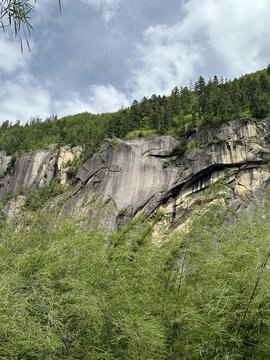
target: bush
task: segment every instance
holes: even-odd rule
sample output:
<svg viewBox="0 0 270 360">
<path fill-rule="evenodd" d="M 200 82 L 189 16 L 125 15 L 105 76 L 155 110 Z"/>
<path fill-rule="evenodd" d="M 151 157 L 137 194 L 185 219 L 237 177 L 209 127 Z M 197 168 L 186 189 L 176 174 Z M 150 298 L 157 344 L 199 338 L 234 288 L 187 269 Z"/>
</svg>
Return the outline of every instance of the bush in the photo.
<svg viewBox="0 0 270 360">
<path fill-rule="evenodd" d="M 130 132 L 126 134 L 125 139 L 128 140 L 129 140 L 142 137 L 155 137 L 157 135 L 156 131 L 152 129 L 150 130 L 142 129 L 138 129 L 140 130 L 136 130 L 130 131 Z"/>
<path fill-rule="evenodd" d="M 27 210 L 35 211 L 43 207 L 47 202 L 51 200 L 55 197 L 63 193 L 66 189 L 65 187 L 58 183 L 56 179 L 54 180 L 53 180 L 51 184 L 45 186 L 40 189 L 35 190 L 29 194 L 26 200 L 26 202 L 24 206 Z"/>
<path fill-rule="evenodd" d="M 188 143 L 186 138 L 184 137 L 182 138 L 181 138 L 178 144 L 172 149 L 171 156 L 183 156 L 186 151 L 188 147 Z"/>
<path fill-rule="evenodd" d="M 71 360 L 78 359 L 134 360 L 143 359 L 167 360 L 182 359 L 246 359 L 255 360 L 268 359 L 270 350 L 269 274 L 269 205 L 247 217 L 239 218 L 234 226 L 227 226 L 232 214 L 218 204 L 199 217 L 194 214 L 189 233 L 167 232 L 166 242 L 159 246 L 152 244 L 151 233 L 155 222 L 160 220 L 160 213 L 156 220 L 137 218 L 119 232 L 108 235 L 99 230 L 85 230 L 95 227 L 89 224 L 82 226 L 87 219 L 55 219 L 53 215 L 34 215 L 7 223 L 0 230 L 0 278 L 1 284 L 0 311 L 0 349 L 1 359 Z"/>
</svg>

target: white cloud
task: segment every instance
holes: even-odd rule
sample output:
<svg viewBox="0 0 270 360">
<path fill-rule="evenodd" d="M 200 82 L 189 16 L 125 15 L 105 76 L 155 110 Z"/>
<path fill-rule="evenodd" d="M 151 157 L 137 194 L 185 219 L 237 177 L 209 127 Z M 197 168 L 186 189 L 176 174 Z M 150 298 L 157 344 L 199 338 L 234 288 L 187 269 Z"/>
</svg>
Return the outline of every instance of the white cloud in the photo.
<svg viewBox="0 0 270 360">
<path fill-rule="evenodd" d="M 81 96 L 77 93 L 74 93 L 67 98 L 55 101 L 54 106 L 56 110 L 55 111 L 59 118 L 63 116 L 71 115 L 84 112 L 90 112 L 90 108 L 88 104 L 79 97 Z"/>
<path fill-rule="evenodd" d="M 182 84 L 194 75 L 195 68 L 198 63 L 203 62 L 200 45 L 195 43 L 186 43 L 180 39 L 181 34 L 178 26 L 169 27 L 165 26 L 157 26 L 148 28 L 145 32 L 143 42 L 137 45 L 137 53 L 140 60 L 138 65 L 133 68 L 131 77 L 126 84 L 127 88 L 131 88 L 133 97 L 139 99 L 143 97 L 154 93 L 159 94 L 166 93 L 174 87 L 178 83 Z"/>
<path fill-rule="evenodd" d="M 93 113 L 98 113 L 111 112 L 119 110 L 122 106 L 126 108 L 129 104 L 128 100 L 124 94 L 118 91 L 111 85 L 94 85 L 89 88 L 89 92 L 84 99 L 77 93 L 71 95 L 64 99 L 56 101 L 54 105 L 56 109 L 56 113 L 60 116 L 59 117 L 67 115 L 74 114 L 87 111 Z"/>
<path fill-rule="evenodd" d="M 0 75 L 2 71 L 3 71 L 7 73 L 11 73 L 26 66 L 27 63 L 29 59 L 29 55 L 28 50 L 22 54 L 19 41 L 17 41 L 13 38 L 11 39 L 10 40 L 8 36 L 5 36 L 5 34 L 0 34 L 4 37 L 0 37 Z"/>
<path fill-rule="evenodd" d="M 270 58 L 270 28 L 268 24 L 268 19 L 270 11 L 270 2 L 266 0 L 237 0 L 191 0 L 182 2 L 183 10 L 183 19 L 176 24 L 152 26 L 145 30 L 142 41 L 136 45 L 137 55 L 132 67 L 132 74 L 126 83 L 126 87 L 136 99 L 156 93 L 167 93 L 176 85 L 187 85 L 191 79 L 196 79 L 200 74 L 221 75 L 232 77 L 257 70 L 266 66 Z"/>
<path fill-rule="evenodd" d="M 19 75 L 10 80 L 1 82 L 0 91 L 0 122 L 7 120 L 14 122 L 18 120 L 24 123 L 32 117 L 38 116 L 44 119 L 52 114 L 56 114 L 60 117 L 87 111 L 93 113 L 113 112 L 119 110 L 120 108 L 129 106 L 129 101 L 123 93 L 118 91 L 111 85 L 94 85 L 89 88 L 87 93 L 83 97 L 80 93 L 65 94 L 64 98 L 60 100 L 54 100 L 45 86 L 39 83 L 35 78 L 29 75 Z"/>
<path fill-rule="evenodd" d="M 122 0 L 81 0 L 84 2 L 90 5 L 94 8 L 98 10 L 101 10 L 102 12 L 103 19 L 107 22 L 109 22 L 115 15 L 116 14 L 120 4 Z"/>
<path fill-rule="evenodd" d="M 200 38 L 199 34 L 205 33 L 207 42 L 206 50 L 204 55 L 214 55 L 217 60 L 233 74 L 237 75 L 243 72 L 250 72 L 258 69 L 264 66 L 270 54 L 270 29 L 268 25 L 268 21 L 270 10 L 270 4 L 268 0 L 257 0 L 256 2 L 251 0 L 238 0 L 237 2 L 233 0 L 193 0 L 186 3 L 186 9 L 187 15 L 182 25 L 182 29 L 186 34 L 191 33 L 192 40 L 197 42 Z M 261 54 L 266 52 L 267 56 Z"/>
<path fill-rule="evenodd" d="M 7 120 L 13 121 L 20 120 L 24 122 L 35 116 L 39 116 L 43 118 L 47 117 L 50 113 L 50 97 L 47 91 L 29 75 L 19 75 L 11 80 L 5 81 L 1 83 L 0 92 L 0 120 L 4 121 Z"/>
<path fill-rule="evenodd" d="M 110 112 L 119 110 L 122 106 L 126 107 L 130 104 L 125 94 L 115 89 L 112 85 L 108 84 L 109 85 L 93 85 L 90 89 L 90 100 L 91 108 L 93 113 Z"/>
</svg>

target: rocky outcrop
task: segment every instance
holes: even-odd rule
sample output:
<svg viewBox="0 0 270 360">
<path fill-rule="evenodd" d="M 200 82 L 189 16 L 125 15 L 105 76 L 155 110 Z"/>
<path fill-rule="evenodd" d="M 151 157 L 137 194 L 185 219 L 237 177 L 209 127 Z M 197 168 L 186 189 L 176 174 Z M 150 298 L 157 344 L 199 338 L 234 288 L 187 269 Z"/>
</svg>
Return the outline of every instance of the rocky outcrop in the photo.
<svg viewBox="0 0 270 360">
<path fill-rule="evenodd" d="M 142 138 L 126 141 L 119 140 L 115 142 L 105 140 L 99 151 L 84 163 L 77 174 L 78 183 L 76 187 L 58 198 L 57 202 L 61 209 L 62 214 L 70 216 L 79 209 L 97 219 L 107 228 L 114 229 L 119 225 L 126 224 L 132 216 L 139 214 L 151 214 L 162 208 L 167 214 L 169 224 L 186 215 L 195 204 L 200 202 L 205 190 L 211 185 L 221 181 L 227 185 L 227 191 L 228 205 L 235 209 L 246 207 L 247 203 L 255 206 L 261 201 L 260 192 L 269 179 L 270 144 L 268 140 L 270 133 L 270 119 L 258 123 L 245 119 L 224 124 L 219 128 L 196 130 L 190 135 L 189 143 L 197 146 L 177 158 L 171 157 L 172 150 L 178 143 L 174 138 L 167 136 L 152 138 Z"/>
<path fill-rule="evenodd" d="M 67 174 L 70 164 L 76 157 L 80 157 L 82 151 L 82 147 L 75 147 L 71 148 L 70 146 L 59 147 L 55 144 L 46 149 L 39 150 L 28 153 L 21 157 L 15 160 L 1 152 L 0 155 L 0 201 L 4 201 L 8 196 L 17 195 L 16 193 L 23 191 L 27 192 L 44 187 L 46 185 L 50 185 L 53 179 L 57 177 L 58 180 L 63 186 L 67 184 L 68 179 Z M 4 213 L 5 217 L 12 217 L 15 212 L 9 209 L 19 208 L 24 203 L 20 200 L 16 205 L 16 199 L 13 199 L 11 203 L 4 208 Z"/>
<path fill-rule="evenodd" d="M 115 229 L 117 225 L 124 224 L 133 216 L 143 209 L 150 214 L 162 200 L 165 194 L 173 185 L 178 179 L 179 171 L 178 167 L 165 169 L 163 166 L 166 159 L 168 159 L 173 148 L 178 143 L 176 139 L 166 136 L 153 138 L 142 138 L 126 141 L 119 140 L 115 143 L 109 140 L 105 141 L 97 153 L 83 164 L 77 175 L 79 182 L 76 187 L 69 192 L 58 199 L 58 203 L 61 207 L 62 214 L 71 215 L 78 209 L 84 212 L 90 212 L 91 216 L 101 220 L 102 224 L 110 229 Z M 67 197 L 69 194 L 69 200 L 62 204 L 62 199 Z"/>
<path fill-rule="evenodd" d="M 77 159 L 81 157 L 82 152 L 82 148 L 81 146 L 77 146 L 72 148 L 69 146 L 64 146 L 60 148 L 57 158 L 57 171 L 59 175 L 60 184 L 62 185 L 66 185 L 68 180 L 68 172 L 70 168 L 71 163 L 77 158 Z"/>
<path fill-rule="evenodd" d="M 204 195 L 205 190 L 212 184 L 222 181 L 227 187 L 226 203 L 234 210 L 241 208 L 254 207 L 259 205 L 264 200 L 263 189 L 270 176 L 270 145 L 269 141 L 270 129 L 270 120 L 266 120 L 259 122 L 255 122 L 248 119 L 244 119 L 223 124 L 220 128 L 196 130 L 191 134 L 190 140 L 196 143 L 196 148 L 191 151 L 187 151 L 182 157 L 177 160 L 177 164 L 182 168 L 181 174 L 175 186 L 166 193 L 167 198 L 162 207 L 166 213 L 170 214 L 173 219 L 180 218 L 187 214 L 196 202 L 200 202 Z"/>
<path fill-rule="evenodd" d="M 162 194 L 172 187 L 177 178 L 178 172 L 178 168 L 163 169 L 164 158 L 169 157 L 173 147 L 177 145 L 177 141 L 171 137 L 160 137 L 156 138 L 142 138 L 126 141 L 119 140 L 113 149 L 108 141 L 101 147 L 100 151 L 87 161 L 79 171 L 77 176 L 85 185 L 99 179 L 102 181 L 99 187 L 103 203 L 112 199 L 119 211 L 127 211 L 131 213 L 136 213 L 141 207 L 148 206 L 150 199 L 155 198 L 157 202 L 162 198 Z"/>
<path fill-rule="evenodd" d="M 8 156 L 4 153 L 6 152 L 0 152 L 0 180 L 3 177 L 6 172 L 9 165 L 12 159 L 12 157 L 10 156 Z"/>
<path fill-rule="evenodd" d="M 14 197 L 3 206 L 3 210 L 2 217 L 7 218 L 5 219 L 10 219 L 20 213 L 21 207 L 25 205 L 27 197 L 28 196 L 23 195 L 19 195 L 15 197 Z"/>
<path fill-rule="evenodd" d="M 225 202 L 234 210 L 245 207 L 258 205 L 263 199 L 263 189 L 270 176 L 270 119 L 259 122 L 246 119 L 225 123 L 218 128 L 194 130 L 189 137 L 189 150 L 180 156 L 171 156 L 172 150 L 179 142 L 171 136 L 163 136 L 152 138 L 140 138 L 127 141 L 119 140 L 115 141 L 105 140 L 97 152 L 83 163 L 76 176 L 76 184 L 54 200 L 51 206 L 58 206 L 62 215 L 71 216 L 80 212 L 99 221 L 103 226 L 110 230 L 115 230 L 117 226 L 126 224 L 130 218 L 138 214 L 151 214 L 162 208 L 167 214 L 168 224 L 180 224 L 179 219 L 186 218 L 195 205 L 201 203 L 206 191 L 210 185 L 222 182 L 226 187 Z M 72 161 L 80 156 L 82 149 L 66 147 L 58 148 L 54 145 L 49 148 L 27 154 L 12 164 L 11 159 L 2 154 L 0 158 L 0 168 L 2 172 L 2 179 L 0 185 L 0 199 L 4 199 L 8 191 L 15 191 L 21 186 L 27 189 L 38 188 L 51 183 L 52 179 L 57 175 L 63 185 L 67 182 L 67 171 Z"/>
</svg>

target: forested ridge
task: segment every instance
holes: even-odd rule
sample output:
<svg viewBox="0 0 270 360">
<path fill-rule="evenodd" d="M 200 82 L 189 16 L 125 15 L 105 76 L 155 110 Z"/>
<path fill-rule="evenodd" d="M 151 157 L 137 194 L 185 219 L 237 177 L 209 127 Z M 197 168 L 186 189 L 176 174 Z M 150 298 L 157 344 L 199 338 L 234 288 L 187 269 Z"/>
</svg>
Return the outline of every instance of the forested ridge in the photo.
<svg viewBox="0 0 270 360">
<path fill-rule="evenodd" d="M 168 134 L 177 137 L 182 143 L 182 148 L 186 147 L 186 136 L 193 127 L 217 126 L 224 122 L 245 117 L 251 117 L 257 119 L 265 118 L 270 116 L 270 64 L 267 69 L 243 76 L 238 79 L 228 80 L 219 79 L 215 76 L 207 81 L 201 77 L 193 84 L 188 87 L 174 88 L 169 96 L 152 95 L 150 99 L 145 97 L 139 102 L 135 100 L 129 108 L 122 109 L 114 113 L 107 113 L 98 115 L 83 113 L 58 119 L 54 115 L 42 121 L 38 118 L 30 119 L 26 125 L 20 125 L 19 121 L 12 125 L 8 120 L 4 121 L 0 129 L 0 150 L 4 150 L 10 155 L 19 156 L 26 152 L 46 147 L 52 143 L 76 145 L 86 145 L 89 152 L 94 151 L 103 139 L 107 137 L 127 138 Z"/>
</svg>

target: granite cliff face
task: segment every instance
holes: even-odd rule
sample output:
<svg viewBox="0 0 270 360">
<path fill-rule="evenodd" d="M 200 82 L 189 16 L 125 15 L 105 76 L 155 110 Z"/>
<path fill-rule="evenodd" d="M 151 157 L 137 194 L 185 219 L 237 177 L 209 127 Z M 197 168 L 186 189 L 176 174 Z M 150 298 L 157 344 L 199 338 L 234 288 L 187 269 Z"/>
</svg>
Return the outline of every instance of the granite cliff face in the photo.
<svg viewBox="0 0 270 360">
<path fill-rule="evenodd" d="M 126 141 L 119 140 L 115 141 L 105 140 L 99 150 L 90 158 L 84 161 L 76 176 L 76 184 L 54 200 L 51 206 L 59 206 L 61 215 L 71 216 L 76 213 L 81 212 L 98 219 L 102 225 L 112 231 L 119 225 L 126 224 L 130 218 L 138 214 L 151 214 L 161 208 L 167 213 L 167 223 L 179 226 L 181 218 L 185 218 L 196 204 L 200 203 L 210 185 L 221 181 L 228 187 L 223 201 L 234 210 L 258 205 L 263 199 L 263 188 L 267 184 L 270 174 L 270 119 L 259 122 L 246 119 L 225 123 L 218 128 L 194 130 L 189 137 L 189 151 L 177 157 L 171 157 L 172 150 L 178 143 L 176 139 L 166 136 L 151 138 L 142 138 Z M 59 147 L 53 144 L 50 148 L 30 153 L 14 161 L 3 153 L 0 154 L 0 200 L 3 201 L 10 192 L 16 192 L 21 186 L 29 191 L 50 184 L 55 177 L 63 184 L 67 183 L 67 166 L 75 157 L 80 158 L 83 148 Z M 10 215 L 6 209 L 5 217 L 13 216 L 14 210 Z M 14 206 L 10 201 L 9 206 Z"/>
<path fill-rule="evenodd" d="M 194 206 L 199 205 L 203 202 L 206 192 L 210 185 L 221 183 L 224 185 L 222 197 L 225 204 L 233 210 L 246 209 L 246 210 L 253 209 L 265 201 L 264 189 L 268 182 L 270 175 L 270 120 L 266 120 L 259 122 L 255 122 L 248 119 L 244 119 L 227 123 L 218 128 L 196 130 L 189 136 L 197 146 L 193 149 L 186 152 L 182 157 L 177 159 L 176 163 L 181 169 L 177 183 L 167 193 L 163 203 L 160 207 L 168 214 L 170 220 L 175 222 L 175 227 L 183 222 L 183 218 L 187 218 Z M 215 202 L 216 196 L 211 199 Z"/>
<path fill-rule="evenodd" d="M 9 218 L 15 215 L 20 207 L 24 205 L 27 195 L 18 195 L 22 191 L 27 193 L 36 189 L 40 189 L 46 185 L 50 185 L 53 179 L 57 177 L 60 182 L 64 187 L 67 183 L 67 173 L 69 169 L 69 163 L 75 158 L 80 156 L 82 152 L 82 147 L 76 147 L 72 148 L 68 146 L 60 147 L 60 148 L 56 145 L 52 145 L 48 148 L 43 150 L 39 150 L 28 153 L 21 157 L 15 160 L 10 156 L 6 156 L 2 151 L 0 154 L 0 201 L 2 202 L 13 195 L 17 195 L 10 201 L 5 203 L 3 211 L 3 216 Z"/>
<path fill-rule="evenodd" d="M 143 212 L 150 214 L 155 210 L 162 200 L 164 196 L 177 180 L 180 171 L 177 167 L 165 169 L 163 166 L 165 160 L 168 159 L 173 148 L 178 142 L 172 137 L 164 136 L 153 138 L 142 138 L 126 141 L 119 140 L 115 143 L 107 139 L 96 154 L 85 162 L 79 170 L 77 176 L 78 182 L 76 186 L 59 198 L 57 202 L 61 208 L 61 213 L 68 216 L 74 213 L 78 208 L 83 212 L 90 212 L 91 216 L 97 218 L 106 227 L 110 229 L 114 229 L 119 225 L 126 224 L 132 216 L 143 210 Z M 64 197 L 66 201 L 62 203 Z"/>
</svg>

